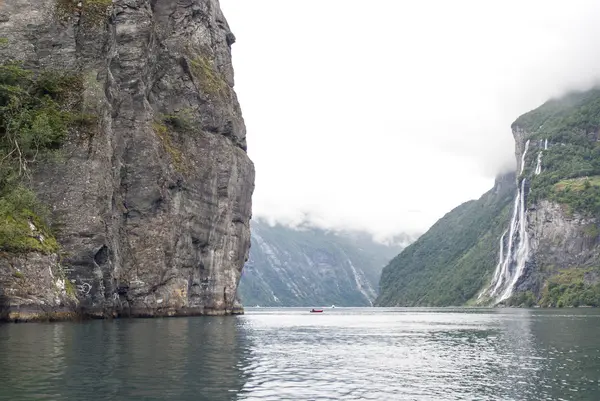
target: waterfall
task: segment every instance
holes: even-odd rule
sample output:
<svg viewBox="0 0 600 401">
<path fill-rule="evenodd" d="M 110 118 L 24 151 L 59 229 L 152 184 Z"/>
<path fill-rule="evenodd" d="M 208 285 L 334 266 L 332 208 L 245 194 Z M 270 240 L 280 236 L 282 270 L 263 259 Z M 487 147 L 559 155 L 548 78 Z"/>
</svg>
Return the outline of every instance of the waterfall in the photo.
<svg viewBox="0 0 600 401">
<path fill-rule="evenodd" d="M 525 158 L 529 147 L 530 141 L 528 140 L 525 145 L 525 147 L 521 160 L 521 165 L 520 174 L 522 174 L 524 170 L 525 162 Z"/>
<path fill-rule="evenodd" d="M 499 301 L 503 301 L 511 296 L 515 285 L 523 273 L 525 268 L 525 264 L 529 255 L 529 242 L 526 230 L 527 214 L 525 200 L 525 188 L 526 178 L 524 178 L 521 184 L 520 195 L 519 220 L 519 244 L 516 251 L 516 263 L 515 270 L 512 276 L 510 283 L 505 290 Z"/>
<path fill-rule="evenodd" d="M 542 159 L 543 151 L 548 149 L 548 139 L 544 140 L 540 139 L 540 146 L 539 144 L 540 151 L 538 152 L 536 169 L 535 170 L 535 175 L 539 175 L 542 171 L 541 161 Z"/>
<path fill-rule="evenodd" d="M 502 301 L 508 298 L 512 295 L 514 287 L 525 270 L 525 264 L 529 255 L 529 242 L 526 230 L 527 217 L 526 204 L 526 178 L 523 178 L 517 191 L 514 201 L 512 215 L 509 227 L 502 235 L 500 242 L 499 260 L 491 284 L 479 295 L 478 300 L 485 293 L 496 302 Z M 529 141 L 527 141 L 521 159 L 520 174 L 524 172 L 526 154 L 529 148 Z M 508 232 L 508 242 L 505 254 L 505 237 Z M 538 156 L 538 164 L 541 163 L 541 157 Z"/>
<path fill-rule="evenodd" d="M 539 175 L 541 172 L 541 166 L 542 152 L 541 150 L 538 154 L 537 159 L 537 165 L 535 171 L 535 175 Z"/>
</svg>

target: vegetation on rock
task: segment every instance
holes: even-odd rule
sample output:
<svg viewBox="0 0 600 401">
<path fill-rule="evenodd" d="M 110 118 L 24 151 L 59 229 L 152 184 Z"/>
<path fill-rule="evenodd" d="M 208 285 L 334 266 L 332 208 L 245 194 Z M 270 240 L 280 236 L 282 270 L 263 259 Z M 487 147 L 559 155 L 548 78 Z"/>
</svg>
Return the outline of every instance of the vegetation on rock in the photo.
<svg viewBox="0 0 600 401">
<path fill-rule="evenodd" d="M 13 63 L 0 64 L 0 222 L 0 249 L 16 252 L 24 252 L 32 250 L 44 252 L 54 252 L 58 246 L 47 227 L 47 212 L 34 195 L 25 185 L 31 166 L 38 160 L 57 150 L 66 137 L 70 128 L 79 121 L 79 115 L 72 112 L 79 101 L 78 95 L 81 91 L 81 80 L 75 75 L 47 72 L 35 76 L 32 72 L 28 71 Z"/>
<path fill-rule="evenodd" d="M 538 108 L 518 118 L 513 124 L 513 129 L 522 128 L 532 142 L 548 140 L 550 147 L 543 152 L 541 175 L 532 175 L 528 202 L 529 207 L 542 199 L 547 199 L 567 206 L 570 212 L 577 212 L 591 217 L 600 214 L 600 142 L 598 142 L 598 132 L 600 128 L 600 88 L 584 92 L 574 92 L 562 98 L 549 101 Z M 534 158 L 538 156 L 536 151 L 529 151 L 526 162 L 529 167 L 535 165 Z"/>
<path fill-rule="evenodd" d="M 62 21 L 69 21 L 74 15 L 79 14 L 84 25 L 88 27 L 97 27 L 103 25 L 105 21 L 106 21 L 112 7 L 112 0 L 56 0 L 55 14 L 58 19 Z"/>
<path fill-rule="evenodd" d="M 556 275 L 549 279 L 546 286 L 543 291 L 540 305 L 546 307 L 567 307 L 590 306 L 600 306 L 600 283 L 596 280 L 600 274 L 599 269 L 591 268 L 569 268 L 561 271 Z M 592 276 L 595 280 L 591 280 Z"/>
<path fill-rule="evenodd" d="M 190 61 L 192 75 L 197 79 L 203 92 L 213 95 L 224 91 L 227 85 L 224 79 L 216 69 L 213 62 L 207 57 L 202 55 L 194 58 Z"/>
</svg>

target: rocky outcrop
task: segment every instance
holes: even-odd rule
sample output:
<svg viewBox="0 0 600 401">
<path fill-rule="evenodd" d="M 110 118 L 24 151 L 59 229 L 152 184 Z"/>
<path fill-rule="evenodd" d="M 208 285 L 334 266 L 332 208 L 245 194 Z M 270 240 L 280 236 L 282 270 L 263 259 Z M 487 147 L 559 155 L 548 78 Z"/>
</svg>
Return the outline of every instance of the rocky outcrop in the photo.
<svg viewBox="0 0 600 401">
<path fill-rule="evenodd" d="M 553 202 L 543 200 L 529 210 L 528 231 L 531 247 L 531 256 L 527 270 L 517 286 L 516 291 L 532 291 L 536 294 L 541 294 L 548 279 L 565 269 L 576 268 L 593 268 L 599 266 L 600 260 L 600 240 L 597 228 L 597 219 L 583 216 L 577 213 L 572 214 L 565 211 L 565 207 Z"/>
<path fill-rule="evenodd" d="M 37 161 L 27 183 L 51 210 L 51 223 L 60 246 L 59 254 L 37 254 L 0 254 L 0 297 L 4 318 L 26 320 L 38 317 L 59 317 L 69 314 L 100 316 L 143 316 L 241 313 L 235 295 L 242 268 L 248 257 L 250 238 L 251 197 L 254 185 L 254 167 L 247 155 L 245 126 L 235 92 L 230 47 L 235 41 L 216 0 L 81 0 L 13 0 L 0 3 L 0 38 L 5 38 L 0 54 L 2 60 L 22 60 L 24 66 L 35 71 L 68 71 L 83 87 L 77 106 L 86 118 L 84 127 L 71 132 L 57 158 Z"/>
</svg>

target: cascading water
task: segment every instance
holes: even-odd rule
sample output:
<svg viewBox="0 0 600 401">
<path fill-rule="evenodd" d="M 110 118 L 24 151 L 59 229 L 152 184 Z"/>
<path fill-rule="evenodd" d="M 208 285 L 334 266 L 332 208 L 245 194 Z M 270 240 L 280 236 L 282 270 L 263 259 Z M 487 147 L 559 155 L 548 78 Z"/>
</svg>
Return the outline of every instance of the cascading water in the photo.
<svg viewBox="0 0 600 401">
<path fill-rule="evenodd" d="M 542 171 L 542 167 L 541 163 L 542 159 L 543 151 L 548 149 L 548 139 L 542 140 L 540 138 L 540 143 L 539 145 L 540 151 L 538 152 L 536 169 L 535 170 L 535 175 L 539 175 Z"/>
<path fill-rule="evenodd" d="M 491 283 L 478 297 L 479 299 L 485 294 L 496 302 L 500 302 L 508 298 L 512 295 L 514 287 L 524 270 L 529 254 L 529 242 L 526 230 L 527 215 L 526 204 L 526 178 L 522 178 L 519 188 L 515 197 L 512 216 L 509 227 L 503 234 L 500 240 L 500 254 L 498 263 Z M 531 142 L 528 140 L 525 145 L 524 151 L 521 158 L 520 173 L 519 178 L 522 174 L 525 167 L 525 159 Z M 506 249 L 506 255 L 504 252 L 507 232 L 508 234 L 508 243 Z M 540 156 L 537 160 L 541 160 Z"/>
<path fill-rule="evenodd" d="M 538 154 L 537 159 L 537 164 L 535 172 L 535 175 L 539 175 L 541 172 L 541 164 L 542 156 L 542 152 L 541 150 Z"/>
</svg>

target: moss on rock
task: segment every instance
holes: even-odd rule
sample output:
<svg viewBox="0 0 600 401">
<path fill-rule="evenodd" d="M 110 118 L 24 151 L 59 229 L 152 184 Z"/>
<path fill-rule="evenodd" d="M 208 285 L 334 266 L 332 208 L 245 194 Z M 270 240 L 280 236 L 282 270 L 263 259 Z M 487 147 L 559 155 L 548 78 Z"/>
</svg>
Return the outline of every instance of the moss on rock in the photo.
<svg viewBox="0 0 600 401">
<path fill-rule="evenodd" d="M 107 19 L 113 6 L 112 0 L 56 0 L 55 11 L 56 17 L 61 21 L 66 22 L 71 20 L 73 16 L 79 14 L 84 25 L 88 27 L 98 27 L 103 25 Z"/>
<path fill-rule="evenodd" d="M 160 121 L 153 121 L 152 126 L 153 130 L 158 137 L 160 139 L 164 149 L 170 156 L 173 163 L 176 169 L 181 172 L 185 170 L 184 166 L 183 155 L 180 149 L 179 149 L 173 144 L 172 139 L 169 133 L 169 128 L 164 122 Z"/>
<path fill-rule="evenodd" d="M 221 74 L 216 69 L 213 61 L 206 56 L 200 55 L 190 60 L 191 73 L 198 82 L 202 91 L 212 95 L 219 94 L 224 94 L 227 84 Z"/>
</svg>

